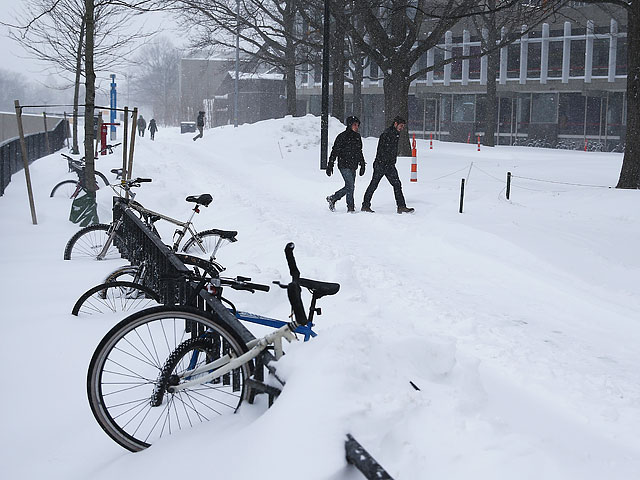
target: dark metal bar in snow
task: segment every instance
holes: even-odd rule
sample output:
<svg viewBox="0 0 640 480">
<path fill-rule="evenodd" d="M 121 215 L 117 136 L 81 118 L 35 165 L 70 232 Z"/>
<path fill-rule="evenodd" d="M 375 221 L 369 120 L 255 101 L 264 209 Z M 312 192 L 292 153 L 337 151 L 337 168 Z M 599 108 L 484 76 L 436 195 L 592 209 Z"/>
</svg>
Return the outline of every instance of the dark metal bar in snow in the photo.
<svg viewBox="0 0 640 480">
<path fill-rule="evenodd" d="M 347 462 L 353 465 L 369 480 L 394 480 L 384 469 L 362 446 L 352 435 L 348 434 L 345 443 L 346 456 Z"/>
<path fill-rule="evenodd" d="M 507 172 L 507 176 L 506 195 L 506 199 L 509 200 L 510 198 L 511 180 L 511 172 Z"/>
<path fill-rule="evenodd" d="M 464 192 L 465 179 L 463 177 L 461 180 L 460 200 L 459 209 L 459 213 L 463 213 Z"/>
</svg>

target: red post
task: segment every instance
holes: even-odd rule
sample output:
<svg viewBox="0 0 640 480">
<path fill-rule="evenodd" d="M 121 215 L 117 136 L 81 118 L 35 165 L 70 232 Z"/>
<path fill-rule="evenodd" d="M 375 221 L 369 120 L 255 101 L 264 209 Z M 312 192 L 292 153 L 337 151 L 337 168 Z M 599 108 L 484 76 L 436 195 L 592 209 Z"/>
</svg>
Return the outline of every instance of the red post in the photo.
<svg viewBox="0 0 640 480">
<path fill-rule="evenodd" d="M 410 181 L 413 182 L 417 182 L 417 152 L 416 145 L 415 134 L 413 135 L 412 148 L 412 153 L 411 174 Z"/>
<path fill-rule="evenodd" d="M 107 145 L 107 132 L 108 128 L 107 124 L 103 123 L 102 125 L 101 123 L 101 135 L 100 139 L 101 145 L 101 155 L 105 155 L 107 154 L 106 150 L 105 145 Z"/>
<path fill-rule="evenodd" d="M 588 150 L 588 141 L 585 137 L 584 150 L 586 153 Z"/>
<path fill-rule="evenodd" d="M 430 137 L 430 149 L 433 149 L 433 143 L 432 141 L 433 135 L 431 132 Z"/>
<path fill-rule="evenodd" d="M 467 143 L 470 143 L 470 135 L 471 135 L 469 132 L 468 136 Z"/>
<path fill-rule="evenodd" d="M 479 152 L 481 150 L 480 147 L 480 137 L 478 134 L 477 139 L 477 151 Z"/>
</svg>

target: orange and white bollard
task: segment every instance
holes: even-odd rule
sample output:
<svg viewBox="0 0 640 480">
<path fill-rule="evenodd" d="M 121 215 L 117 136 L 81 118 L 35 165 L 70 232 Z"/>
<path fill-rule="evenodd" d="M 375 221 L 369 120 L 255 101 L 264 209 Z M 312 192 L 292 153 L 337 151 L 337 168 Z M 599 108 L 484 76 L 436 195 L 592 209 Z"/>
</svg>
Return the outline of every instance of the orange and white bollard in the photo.
<svg viewBox="0 0 640 480">
<path fill-rule="evenodd" d="M 431 132 L 430 137 L 430 149 L 433 149 L 433 143 L 432 138 L 433 140 L 433 135 Z"/>
<path fill-rule="evenodd" d="M 417 152 L 416 145 L 415 134 L 413 135 L 412 148 L 412 153 L 411 174 L 410 181 L 413 182 L 417 182 Z"/>
<path fill-rule="evenodd" d="M 588 141 L 585 137 L 584 150 L 586 153 L 588 150 Z"/>
<path fill-rule="evenodd" d="M 480 143 L 480 137 L 478 134 L 477 139 L 477 151 L 479 152 L 481 150 Z"/>
<path fill-rule="evenodd" d="M 471 135 L 469 132 L 467 142 L 469 145 L 470 141 L 470 135 Z"/>
</svg>

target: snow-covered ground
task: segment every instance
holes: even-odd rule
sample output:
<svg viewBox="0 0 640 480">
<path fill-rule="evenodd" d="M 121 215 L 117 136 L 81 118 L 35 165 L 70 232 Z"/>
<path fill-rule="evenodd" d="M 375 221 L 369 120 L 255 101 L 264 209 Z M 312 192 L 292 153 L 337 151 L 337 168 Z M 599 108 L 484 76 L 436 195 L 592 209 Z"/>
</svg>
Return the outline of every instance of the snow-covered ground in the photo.
<svg viewBox="0 0 640 480">
<path fill-rule="evenodd" d="M 218 256 L 230 275 L 246 275 L 261 283 L 289 279 L 282 248 L 292 240 L 302 276 L 341 283 L 341 292 L 318 302 L 324 313 L 317 321 L 318 338 L 290 345 L 278 368 L 288 384 L 274 405 L 244 405 L 238 413 L 165 438 L 139 454 L 128 453 L 108 438 L 93 419 L 85 394 L 86 367 L 99 340 L 122 317 L 78 318 L 69 313 L 76 299 L 122 262 L 62 261 L 65 242 L 79 228 L 68 221 L 70 200 L 48 197 L 52 185 L 69 175 L 59 153 L 36 161 L 31 168 L 38 223 L 32 226 L 23 172 L 16 174 L 0 202 L 0 306 L 0 364 L 5 368 L 0 398 L 0 458 L 3 479 L 166 479 L 191 475 L 229 479 L 363 479 L 344 459 L 345 434 L 352 433 L 395 479 L 640 479 L 640 348 L 640 212 L 638 191 L 614 190 L 623 157 L 619 154 L 573 152 L 515 147 L 481 148 L 472 145 L 418 141 L 418 183 L 410 183 L 410 159 L 398 159 L 407 204 L 417 210 L 413 215 L 396 215 L 391 186 L 384 179 L 373 197 L 374 214 L 347 214 L 344 199 L 331 214 L 324 198 L 343 185 L 338 171 L 329 179 L 319 168 L 319 118 L 309 116 L 206 130 L 204 138 L 195 142 L 175 129 L 160 129 L 155 140 L 137 138 L 133 175 L 154 178 L 139 190 L 138 201 L 180 219 L 188 216 L 187 194 L 212 193 L 215 202 L 197 218 L 197 227 L 239 230 L 238 242 L 224 248 Z M 268 293 L 229 292 L 229 297 L 242 309 L 283 319 L 289 313 L 285 292 L 274 288 Z M 357 207 L 370 178 L 377 138 L 365 138 L 366 175 L 356 179 Z M 103 187 L 98 193 L 100 221 L 109 222 L 112 191 Z M 121 149 L 100 159 L 97 168 L 105 172 L 121 163 Z M 464 214 L 458 213 L 460 181 L 466 177 Z M 510 201 L 505 198 L 506 172 L 514 173 Z M 330 141 L 345 127 L 332 119 Z"/>
</svg>

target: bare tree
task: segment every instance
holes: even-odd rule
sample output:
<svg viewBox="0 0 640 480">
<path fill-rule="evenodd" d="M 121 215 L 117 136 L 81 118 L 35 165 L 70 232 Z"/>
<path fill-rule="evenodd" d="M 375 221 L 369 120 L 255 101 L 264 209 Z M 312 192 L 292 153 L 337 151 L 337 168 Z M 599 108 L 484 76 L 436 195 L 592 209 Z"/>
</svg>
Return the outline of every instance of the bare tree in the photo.
<svg viewBox="0 0 640 480">
<path fill-rule="evenodd" d="M 49 64 L 49 69 L 56 74 L 70 74 L 74 78 L 68 82 L 74 86 L 73 115 L 73 152 L 78 154 L 77 122 L 78 116 L 79 91 L 83 76 L 84 51 L 86 32 L 86 2 L 82 0 L 27 0 L 23 5 L 15 26 L 10 31 L 9 36 L 19 42 L 32 57 Z M 131 13 L 124 2 L 102 1 L 93 3 L 95 27 L 93 37 L 94 49 L 93 53 L 94 67 L 97 71 L 106 71 L 124 66 L 132 52 L 147 38 L 154 33 L 131 28 Z M 132 2 L 131 6 L 142 8 L 139 2 Z"/>
<path fill-rule="evenodd" d="M 309 62 L 309 51 L 317 47 L 318 43 L 314 41 L 314 36 L 309 36 L 303 30 L 298 14 L 298 0 L 180 0 L 172 3 L 180 13 L 184 25 L 193 29 L 194 39 L 191 46 L 195 49 L 207 50 L 216 45 L 232 51 L 236 47 L 236 35 L 239 35 L 240 50 L 251 57 L 276 68 L 284 74 L 286 84 L 287 114 L 296 115 L 296 69 Z"/>
<path fill-rule="evenodd" d="M 135 82 L 133 86 L 135 95 L 140 101 L 153 107 L 156 120 L 165 125 L 177 125 L 179 120 L 179 71 L 181 52 L 166 38 L 162 37 L 142 48 L 137 56 L 134 68 L 137 70 Z"/>
</svg>

